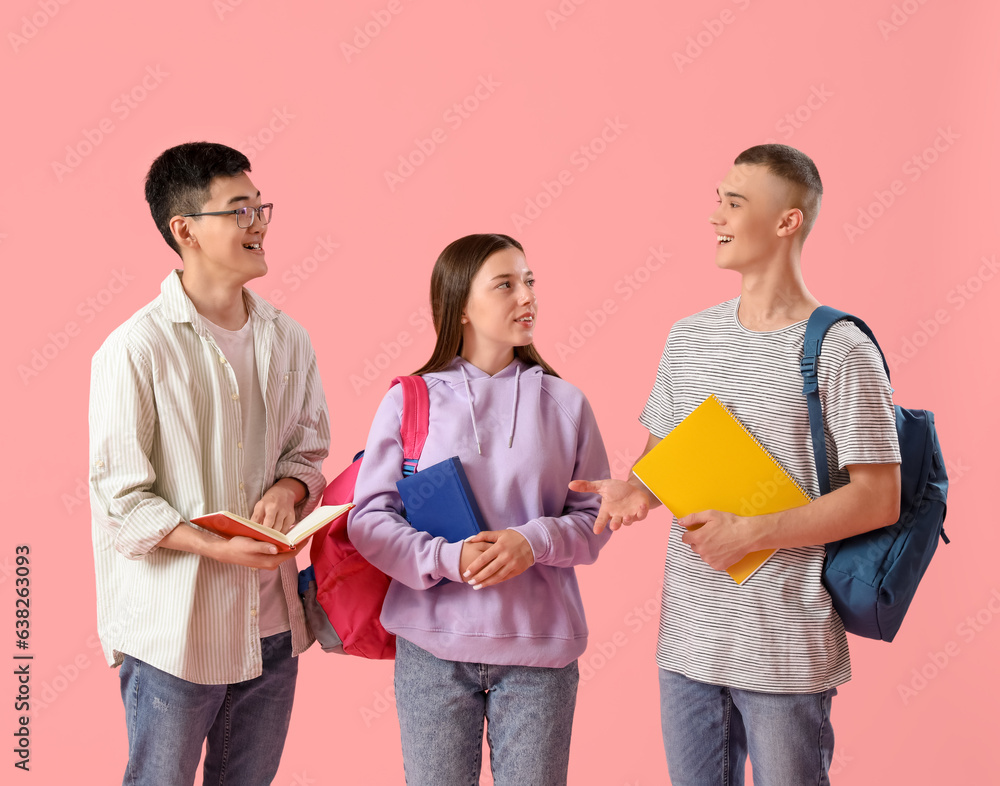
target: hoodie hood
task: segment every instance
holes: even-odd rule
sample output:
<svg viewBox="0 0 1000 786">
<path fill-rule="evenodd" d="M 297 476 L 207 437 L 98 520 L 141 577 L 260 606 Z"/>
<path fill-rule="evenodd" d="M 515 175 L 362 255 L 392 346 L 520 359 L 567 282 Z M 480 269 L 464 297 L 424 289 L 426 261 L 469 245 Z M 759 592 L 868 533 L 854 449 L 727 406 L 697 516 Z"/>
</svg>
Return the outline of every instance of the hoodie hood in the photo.
<svg viewBox="0 0 1000 786">
<path fill-rule="evenodd" d="M 513 387 L 513 392 L 509 413 L 509 421 L 507 431 L 507 447 L 512 448 L 517 418 L 517 409 L 521 391 L 522 379 L 529 380 L 530 387 L 539 389 L 544 370 L 538 365 L 529 366 L 516 357 L 511 363 L 495 375 L 491 375 L 457 355 L 450 365 L 441 371 L 428 373 L 423 376 L 429 385 L 432 380 L 437 380 L 451 387 L 454 392 L 463 393 L 468 404 L 470 423 L 476 443 L 478 455 L 482 455 L 482 444 L 476 416 L 477 393 L 481 400 L 499 388 Z"/>
<path fill-rule="evenodd" d="M 528 365 L 520 359 L 515 357 L 513 361 L 495 375 L 491 375 L 471 363 L 460 356 L 456 356 L 447 368 L 438 371 L 428 372 L 423 375 L 426 380 L 440 380 L 454 387 L 463 385 L 465 376 L 471 381 L 478 380 L 491 380 L 501 383 L 505 380 L 513 381 L 518 374 L 525 378 L 532 375 L 540 377 L 545 373 L 542 367 L 537 365 Z"/>
</svg>

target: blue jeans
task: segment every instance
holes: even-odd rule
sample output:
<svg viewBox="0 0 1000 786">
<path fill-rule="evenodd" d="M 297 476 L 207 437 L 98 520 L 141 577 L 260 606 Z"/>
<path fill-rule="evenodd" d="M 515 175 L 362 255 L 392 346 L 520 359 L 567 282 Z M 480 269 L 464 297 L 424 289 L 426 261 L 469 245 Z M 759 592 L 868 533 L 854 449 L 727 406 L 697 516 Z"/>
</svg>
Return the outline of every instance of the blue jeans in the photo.
<svg viewBox="0 0 1000 786">
<path fill-rule="evenodd" d="M 810 694 L 773 694 L 742 690 L 697 682 L 676 673 L 659 669 L 662 730 L 671 783 L 675 786 L 743 786 L 748 752 L 753 770 L 753 781 L 756 786 L 785 786 L 828 785 L 834 738 L 830 717 L 831 705 L 836 689 Z"/>
<path fill-rule="evenodd" d="M 571 733 L 579 676 L 576 660 L 564 668 L 493 665 L 442 660 L 398 636 L 395 669 L 395 694 L 400 726 L 406 783 L 410 786 L 469 786 L 480 783 L 484 719 L 495 786 L 558 786 L 566 784 Z"/>
<path fill-rule="evenodd" d="M 129 742 L 129 760 L 122 786 L 189 786 L 193 783 L 203 744 L 208 740 L 204 769 L 204 784 L 230 784 L 234 786 L 269 785 L 276 774 L 289 724 L 298 666 L 297 658 L 291 656 L 291 635 L 289 631 L 262 639 L 263 674 L 255 679 L 228 685 L 203 685 L 180 679 L 126 654 L 119 671 Z"/>
</svg>

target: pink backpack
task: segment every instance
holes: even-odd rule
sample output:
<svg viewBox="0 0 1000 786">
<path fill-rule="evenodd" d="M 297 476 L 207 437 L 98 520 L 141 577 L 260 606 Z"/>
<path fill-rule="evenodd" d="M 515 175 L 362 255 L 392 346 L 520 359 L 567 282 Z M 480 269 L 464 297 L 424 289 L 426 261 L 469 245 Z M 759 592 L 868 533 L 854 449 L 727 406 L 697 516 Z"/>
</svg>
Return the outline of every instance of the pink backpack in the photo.
<svg viewBox="0 0 1000 786">
<path fill-rule="evenodd" d="M 384 629 L 379 619 L 390 578 L 363 558 L 348 538 L 347 517 L 341 517 L 317 532 L 312 538 L 310 554 L 311 566 L 299 573 L 299 588 L 308 621 L 323 650 L 375 659 L 392 659 L 395 655 L 395 636 Z M 403 476 L 414 474 L 428 432 L 429 402 L 426 384 L 421 376 L 396 377 L 390 385 L 403 384 L 403 404 L 401 430 L 404 457 Z M 344 471 L 328 484 L 321 504 L 345 504 L 353 501 L 356 480 L 362 462 L 363 450 Z"/>
</svg>

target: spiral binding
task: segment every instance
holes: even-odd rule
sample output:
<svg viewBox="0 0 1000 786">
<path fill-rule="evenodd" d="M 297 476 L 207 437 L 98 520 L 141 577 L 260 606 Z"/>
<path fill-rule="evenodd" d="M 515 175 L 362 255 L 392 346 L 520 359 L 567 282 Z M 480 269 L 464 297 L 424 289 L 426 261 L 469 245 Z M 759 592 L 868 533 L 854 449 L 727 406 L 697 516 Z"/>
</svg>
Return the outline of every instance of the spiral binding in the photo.
<svg viewBox="0 0 1000 786">
<path fill-rule="evenodd" d="M 716 395 L 712 394 L 709 398 L 720 406 L 748 436 L 753 442 L 771 461 L 790 482 L 798 490 L 808 499 L 813 500 L 812 496 L 782 465 L 764 446 L 758 439 L 740 420 Z"/>
</svg>

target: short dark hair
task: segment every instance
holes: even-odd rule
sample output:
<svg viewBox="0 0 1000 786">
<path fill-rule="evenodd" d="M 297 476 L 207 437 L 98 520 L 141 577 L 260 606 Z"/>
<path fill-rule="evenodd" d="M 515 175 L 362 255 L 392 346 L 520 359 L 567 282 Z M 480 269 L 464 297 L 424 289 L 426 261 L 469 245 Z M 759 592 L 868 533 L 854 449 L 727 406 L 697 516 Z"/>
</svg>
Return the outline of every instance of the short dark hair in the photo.
<svg viewBox="0 0 1000 786">
<path fill-rule="evenodd" d="M 209 198 L 211 181 L 218 176 L 234 177 L 251 168 L 248 158 L 237 150 L 221 144 L 204 142 L 190 142 L 173 147 L 162 153 L 151 165 L 145 181 L 145 197 L 157 228 L 169 246 L 180 255 L 180 249 L 173 237 L 170 228 L 171 217 L 187 213 L 199 212 Z"/>
<path fill-rule="evenodd" d="M 773 175 L 793 184 L 795 188 L 797 202 L 794 206 L 803 212 L 803 241 L 810 232 L 818 215 L 823 191 L 822 183 L 817 167 L 811 158 L 796 148 L 781 144 L 772 143 L 755 146 L 743 151 L 733 162 L 737 165 L 757 165 L 765 167 Z"/>
</svg>

